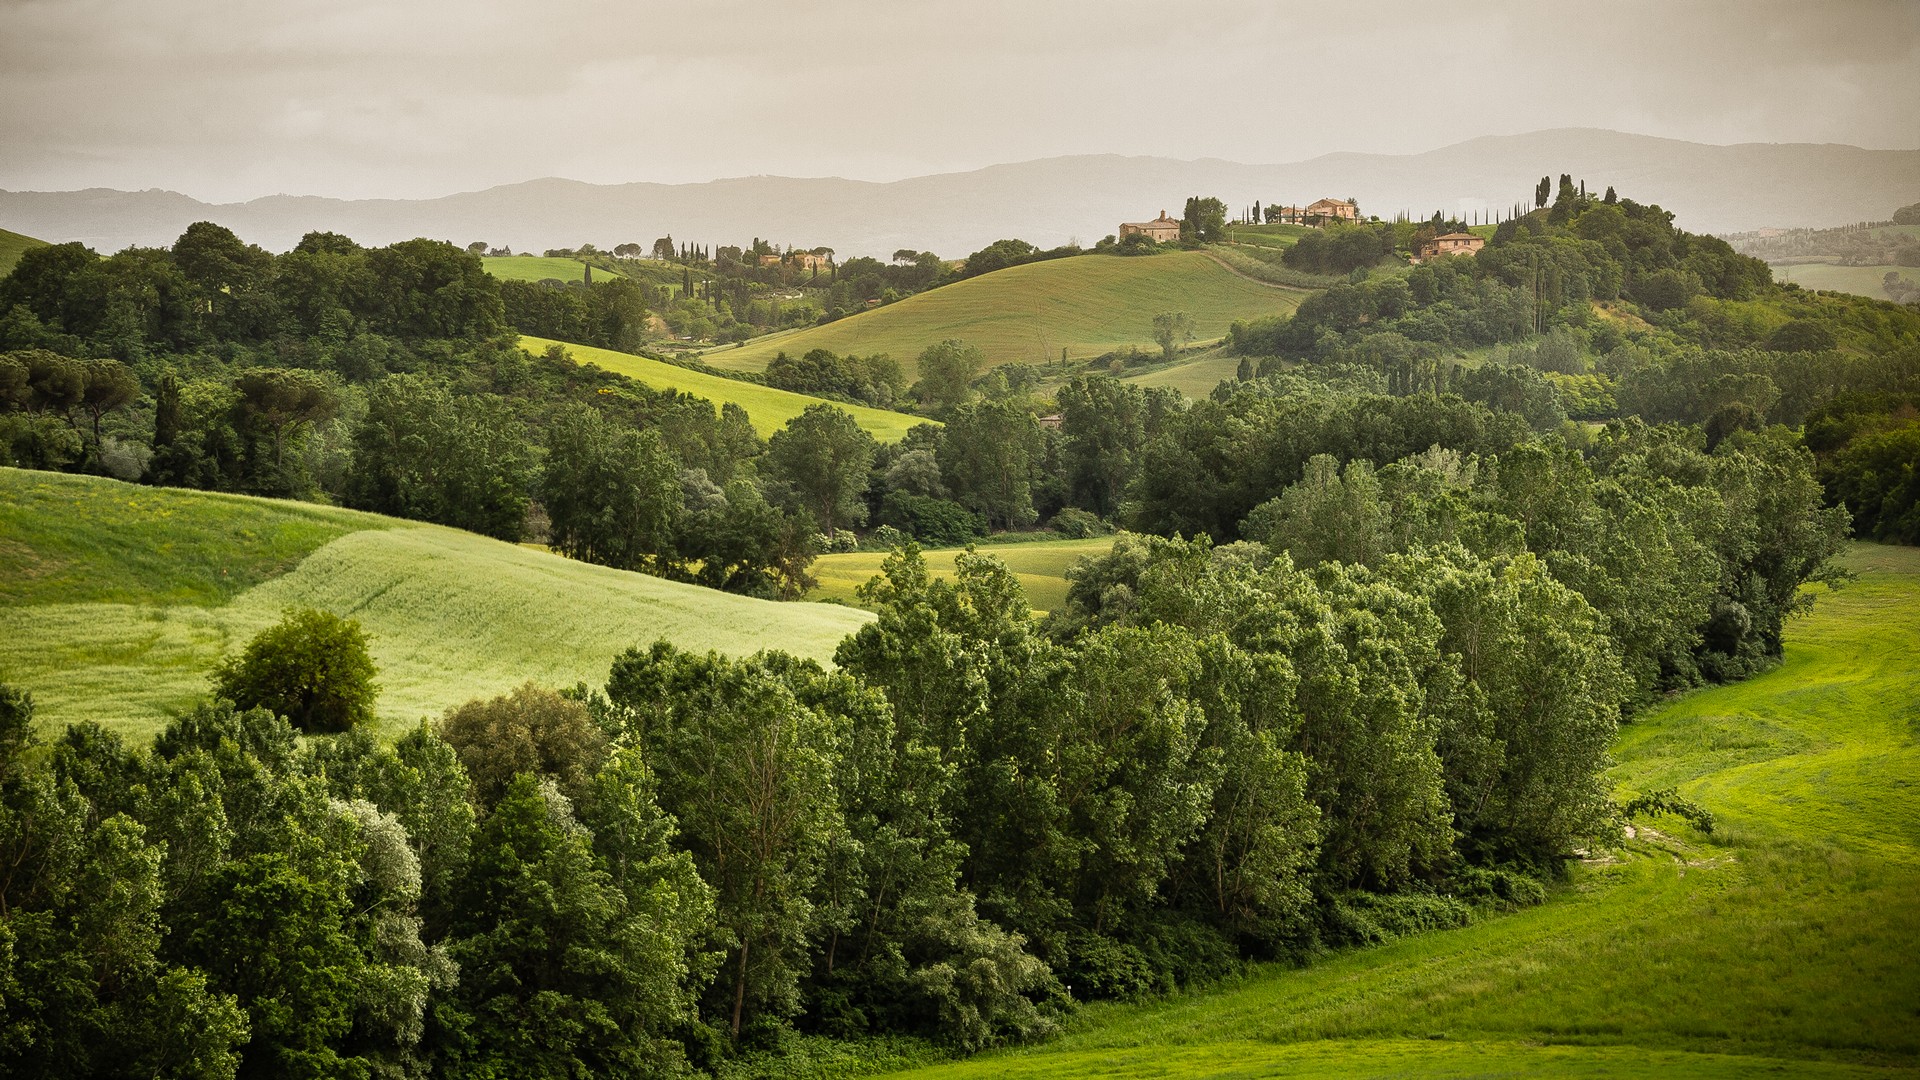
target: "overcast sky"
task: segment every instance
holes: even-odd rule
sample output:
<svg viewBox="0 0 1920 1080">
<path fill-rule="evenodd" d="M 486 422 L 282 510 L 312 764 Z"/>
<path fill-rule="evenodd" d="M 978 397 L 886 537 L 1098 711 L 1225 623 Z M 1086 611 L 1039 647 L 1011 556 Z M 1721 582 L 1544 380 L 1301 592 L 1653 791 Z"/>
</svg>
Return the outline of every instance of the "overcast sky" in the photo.
<svg viewBox="0 0 1920 1080">
<path fill-rule="evenodd" d="M 420 198 L 538 177 L 681 182 L 760 173 L 888 179 L 1071 153 L 1112 152 L 1286 163 L 1333 151 L 1418 152 L 1479 135 L 1587 125 L 1704 142 L 1843 142 L 1874 148 L 1920 148 L 1920 3 L 1915 0 L 1659 0 L 1647 3 L 1253 2 L 802 0 L 619 0 L 0 0 L 0 189 L 166 188 L 221 202 L 277 193 Z"/>
</svg>

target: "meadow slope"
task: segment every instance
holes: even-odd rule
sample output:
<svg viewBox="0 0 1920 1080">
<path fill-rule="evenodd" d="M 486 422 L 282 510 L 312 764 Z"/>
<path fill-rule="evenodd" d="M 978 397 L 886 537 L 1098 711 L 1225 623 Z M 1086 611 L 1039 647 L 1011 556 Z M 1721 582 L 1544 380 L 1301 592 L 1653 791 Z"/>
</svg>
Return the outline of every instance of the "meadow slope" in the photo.
<svg viewBox="0 0 1920 1080">
<path fill-rule="evenodd" d="M 975 548 L 979 553 L 1000 558 L 1019 581 L 1033 610 L 1044 613 L 1064 605 L 1067 591 L 1066 570 L 1083 557 L 1104 555 L 1113 548 L 1113 536 L 1074 540 L 1045 540 L 984 544 Z M 830 599 L 857 605 L 856 589 L 880 573 L 889 553 L 860 551 L 823 555 L 817 558 L 811 570 L 819 584 L 808 596 L 812 599 Z M 930 572 L 937 578 L 952 579 L 955 569 L 955 558 L 964 548 L 924 550 Z"/>
<path fill-rule="evenodd" d="M 590 363 L 657 389 L 681 391 L 720 404 L 731 402 L 742 406 L 759 435 L 768 436 L 812 405 L 823 403 L 825 399 L 706 373 L 651 359 L 607 349 L 524 335 L 520 339 L 522 347 L 537 353 L 559 344 L 580 364 Z M 933 421 L 902 413 L 839 402 L 826 402 L 851 414 L 858 425 L 882 442 L 898 442 L 912 426 Z"/>
<path fill-rule="evenodd" d="M 1920 282 L 1920 268 L 1893 266 L 1846 266 L 1828 263 L 1801 263 L 1770 266 L 1777 282 L 1792 282 L 1806 289 L 1849 293 L 1884 301 L 1890 299 L 1882 286 L 1887 273 L 1895 273 L 1912 282 Z"/>
<path fill-rule="evenodd" d="M 1302 970 L 1268 966 L 1223 989 L 1144 1004 L 1090 1006 L 1053 1042 L 906 1073 L 917 1080 L 987 1077 L 1680 1076 L 1912 1076 L 1920 1058 L 1920 780 L 1920 549 L 1856 545 L 1846 559 L 1859 578 L 1792 625 L 1784 663 L 1751 681 L 1690 694 L 1622 729 L 1613 777 L 1621 796 L 1675 786 L 1718 818 L 1710 837 L 1669 816 L 1640 821 L 1621 849 L 1580 865 L 1546 905 L 1469 926 L 1332 956 Z"/>
<path fill-rule="evenodd" d="M 376 708 L 387 731 L 480 695 L 493 695 L 531 678 L 547 685 L 601 684 L 616 652 L 665 637 L 685 648 L 743 655 L 773 647 L 826 662 L 841 639 L 870 618 L 867 612 L 831 605 L 763 601 L 588 564 L 462 531 L 306 504 L 130 485 L 102 479 L 0 468 L 0 679 L 33 691 L 45 727 L 101 717 L 136 740 L 150 737 L 169 715 L 204 693 L 212 666 L 292 606 L 313 606 L 358 619 L 366 629 L 383 690 Z"/>
<path fill-rule="evenodd" d="M 990 364 L 1058 361 L 1064 348 L 1069 358 L 1087 358 L 1128 346 L 1155 349 L 1152 318 L 1160 312 L 1185 312 L 1191 317 L 1196 341 L 1223 337 L 1232 322 L 1292 311 L 1307 292 L 1275 288 L 1238 275 L 1204 253 L 1184 251 L 1143 257 L 1082 256 L 1017 266 L 959 282 L 824 325 L 768 335 L 735 347 L 710 350 L 703 358 L 714 366 L 741 371 L 761 371 L 779 351 L 795 356 L 820 347 L 841 354 L 890 354 L 911 377 L 917 375 L 916 358 L 927 346 L 952 337 L 980 347 Z"/>
<path fill-rule="evenodd" d="M 1192 358 L 1136 375 L 1122 375 L 1121 381 L 1147 388 L 1161 387 L 1177 389 L 1190 398 L 1207 399 L 1221 381 L 1236 377 L 1242 357 L 1228 353 L 1223 346 L 1203 351 Z"/>
<path fill-rule="evenodd" d="M 0 278 L 9 274 L 25 252 L 35 247 L 45 246 L 45 242 L 40 240 L 0 228 Z"/>
<path fill-rule="evenodd" d="M 517 256 L 492 256 L 481 259 L 484 269 L 496 279 L 529 282 L 552 280 L 575 282 L 584 280 L 586 264 L 578 259 L 568 258 L 521 255 Z M 600 267 L 595 267 L 596 278 L 603 280 L 626 275 Z"/>
</svg>

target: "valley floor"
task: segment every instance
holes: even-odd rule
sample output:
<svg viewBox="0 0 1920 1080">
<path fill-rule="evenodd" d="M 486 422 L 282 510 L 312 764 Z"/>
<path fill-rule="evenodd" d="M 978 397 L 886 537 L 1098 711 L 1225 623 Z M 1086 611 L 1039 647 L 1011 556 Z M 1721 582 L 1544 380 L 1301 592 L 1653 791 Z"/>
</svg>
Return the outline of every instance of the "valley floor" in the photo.
<svg viewBox="0 0 1920 1080">
<path fill-rule="evenodd" d="M 1622 849 L 1583 865 L 1546 906 L 1331 958 L 1301 970 L 1270 965 L 1223 989 L 1144 1004 L 1090 1006 L 1056 1041 L 902 1074 L 926 1080 L 979 1077 L 1662 1076 L 1884 1076 L 1920 1072 L 1920 735 L 1920 550 L 1856 544 L 1846 559 L 1859 578 L 1793 625 L 1784 663 L 1749 682 L 1690 694 L 1624 728 L 1615 749 L 1619 797 L 1672 786 L 1714 812 L 1717 827 L 1710 837 L 1666 816 L 1643 822 Z"/>
</svg>

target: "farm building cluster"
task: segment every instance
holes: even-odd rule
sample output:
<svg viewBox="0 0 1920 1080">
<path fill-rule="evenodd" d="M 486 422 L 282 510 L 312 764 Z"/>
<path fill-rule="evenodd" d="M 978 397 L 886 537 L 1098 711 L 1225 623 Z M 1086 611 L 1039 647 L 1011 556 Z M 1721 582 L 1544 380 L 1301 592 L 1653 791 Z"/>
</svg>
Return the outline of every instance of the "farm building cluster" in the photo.
<svg viewBox="0 0 1920 1080">
<path fill-rule="evenodd" d="M 1354 201 L 1328 198 L 1323 198 L 1304 207 L 1294 206 L 1266 206 L 1264 213 L 1264 221 L 1269 224 L 1290 224 L 1320 227 L 1337 222 L 1353 222 L 1359 220 L 1358 206 Z"/>
</svg>

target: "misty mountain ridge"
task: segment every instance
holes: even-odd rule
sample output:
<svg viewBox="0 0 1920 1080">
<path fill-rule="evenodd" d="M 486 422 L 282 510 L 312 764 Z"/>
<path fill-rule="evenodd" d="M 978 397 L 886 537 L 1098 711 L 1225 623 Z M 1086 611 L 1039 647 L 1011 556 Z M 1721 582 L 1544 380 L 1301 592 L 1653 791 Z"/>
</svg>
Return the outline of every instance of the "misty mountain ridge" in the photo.
<svg viewBox="0 0 1920 1080">
<path fill-rule="evenodd" d="M 1418 154 L 1334 153 L 1287 165 L 1113 154 L 1056 157 L 886 182 L 763 175 L 681 184 L 599 184 L 549 177 L 430 199 L 340 199 L 277 194 L 240 203 L 212 204 L 172 191 L 0 192 L 0 226 L 53 242 L 77 240 L 102 251 L 171 244 L 192 221 L 214 220 L 262 247 L 286 251 L 308 230 L 334 231 L 374 245 L 420 236 L 534 251 L 589 242 L 605 247 L 672 234 L 678 242 L 745 244 L 756 236 L 780 245 L 833 247 L 838 254 L 886 257 L 902 247 L 959 257 L 997 239 L 1016 236 L 1047 247 L 1075 240 L 1088 246 L 1126 221 L 1145 220 L 1164 210 L 1177 215 L 1188 195 L 1218 195 L 1235 211 L 1255 202 L 1305 203 L 1321 197 L 1355 198 L 1367 214 L 1500 211 L 1530 196 L 1539 177 L 1568 173 L 1597 191 L 1613 185 L 1623 196 L 1675 211 L 1679 225 L 1695 232 L 1729 233 L 1771 226 L 1825 227 L 1887 217 L 1894 208 L 1920 200 L 1920 150 L 1871 150 L 1839 144 L 1704 144 L 1594 129 L 1556 129 L 1511 136 L 1482 136 Z"/>
</svg>

